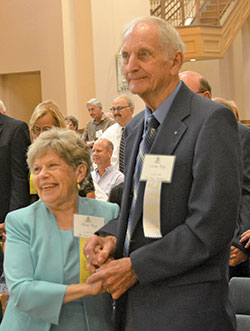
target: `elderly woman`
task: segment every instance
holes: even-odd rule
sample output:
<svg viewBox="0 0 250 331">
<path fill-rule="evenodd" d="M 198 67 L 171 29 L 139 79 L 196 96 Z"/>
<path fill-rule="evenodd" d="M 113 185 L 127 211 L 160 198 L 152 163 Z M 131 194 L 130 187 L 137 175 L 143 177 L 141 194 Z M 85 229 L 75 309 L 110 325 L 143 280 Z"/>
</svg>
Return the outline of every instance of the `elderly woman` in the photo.
<svg viewBox="0 0 250 331">
<path fill-rule="evenodd" d="M 106 293 L 90 297 L 102 292 L 102 284 L 97 283 L 92 286 L 87 284 L 79 284 L 80 263 L 79 258 L 79 238 L 73 237 L 73 214 L 81 214 L 104 218 L 105 223 L 118 216 L 119 207 L 115 204 L 79 197 L 78 192 L 79 184 L 84 180 L 91 164 L 89 150 L 78 135 L 72 130 L 53 128 L 39 136 L 28 149 L 28 164 L 34 175 L 34 182 L 38 192 L 40 200 L 27 207 L 12 212 L 7 215 L 6 222 L 7 241 L 5 255 L 5 271 L 10 297 L 0 329 L 2 331 L 101 331 L 112 331 L 112 301 L 110 295 Z"/>
<path fill-rule="evenodd" d="M 52 127 L 65 128 L 66 126 L 64 118 L 60 111 L 59 107 L 55 102 L 51 100 L 47 100 L 42 102 L 36 106 L 30 119 L 30 129 L 33 142 L 42 132 L 50 130 Z M 81 196 L 85 196 L 89 198 L 95 198 L 95 189 L 92 178 L 90 172 L 87 179 L 81 189 Z M 33 182 L 33 174 L 31 174 L 30 179 L 30 186 L 31 204 L 38 199 L 37 191 Z"/>
</svg>

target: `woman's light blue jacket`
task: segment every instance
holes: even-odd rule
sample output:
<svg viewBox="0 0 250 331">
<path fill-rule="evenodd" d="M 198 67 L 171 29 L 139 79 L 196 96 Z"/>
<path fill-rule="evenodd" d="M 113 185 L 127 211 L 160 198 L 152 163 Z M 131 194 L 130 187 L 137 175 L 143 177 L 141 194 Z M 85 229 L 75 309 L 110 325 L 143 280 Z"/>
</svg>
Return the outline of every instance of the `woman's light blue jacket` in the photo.
<svg viewBox="0 0 250 331">
<path fill-rule="evenodd" d="M 60 312 L 65 292 L 67 286 L 63 284 L 63 243 L 55 217 L 46 207 L 41 200 L 27 207 L 12 212 L 7 215 L 6 222 L 7 241 L 6 244 L 4 268 L 7 283 L 10 294 L 10 298 L 0 327 L 0 331 L 49 331 L 51 323 L 58 324 Z M 110 295 L 106 293 L 101 295 L 84 298 L 84 309 L 89 331 L 112 330 L 111 320 L 112 310 L 112 303 Z M 118 217 L 119 207 L 115 204 L 108 203 L 91 199 L 79 198 L 78 209 L 79 214 L 94 216 L 104 218 L 106 223 L 110 220 Z"/>
</svg>

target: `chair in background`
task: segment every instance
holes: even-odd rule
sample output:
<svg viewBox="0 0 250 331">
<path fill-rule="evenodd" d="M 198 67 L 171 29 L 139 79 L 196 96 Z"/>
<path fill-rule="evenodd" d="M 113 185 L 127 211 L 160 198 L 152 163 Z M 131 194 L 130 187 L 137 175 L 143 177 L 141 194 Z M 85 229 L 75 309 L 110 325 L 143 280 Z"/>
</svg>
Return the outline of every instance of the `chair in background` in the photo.
<svg viewBox="0 0 250 331">
<path fill-rule="evenodd" d="M 233 277 L 230 281 L 230 291 L 231 299 L 235 309 L 237 326 L 237 331 L 250 331 L 250 278 L 244 277 Z"/>
</svg>

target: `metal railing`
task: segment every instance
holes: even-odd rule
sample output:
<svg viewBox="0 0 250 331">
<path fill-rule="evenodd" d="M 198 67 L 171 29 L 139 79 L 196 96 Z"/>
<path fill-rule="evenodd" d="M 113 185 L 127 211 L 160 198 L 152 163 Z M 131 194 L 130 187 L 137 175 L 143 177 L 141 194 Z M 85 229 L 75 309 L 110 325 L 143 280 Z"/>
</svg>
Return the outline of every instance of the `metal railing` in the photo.
<svg viewBox="0 0 250 331">
<path fill-rule="evenodd" d="M 203 24 L 220 25 L 220 21 L 222 17 L 232 2 L 238 1 L 236 0 L 151 0 L 151 15 L 154 16 L 160 17 L 166 20 L 174 26 L 180 26 L 191 25 L 195 24 L 199 25 Z"/>
</svg>

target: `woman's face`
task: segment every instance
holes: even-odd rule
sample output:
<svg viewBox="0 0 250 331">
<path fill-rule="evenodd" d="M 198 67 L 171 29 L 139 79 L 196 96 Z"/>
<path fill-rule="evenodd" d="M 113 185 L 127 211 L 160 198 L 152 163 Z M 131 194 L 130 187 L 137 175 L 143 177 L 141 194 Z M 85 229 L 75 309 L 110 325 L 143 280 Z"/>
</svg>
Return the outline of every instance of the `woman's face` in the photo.
<svg viewBox="0 0 250 331">
<path fill-rule="evenodd" d="M 56 126 L 55 121 L 53 117 L 49 111 L 48 113 L 44 115 L 37 119 L 37 120 L 34 124 L 32 131 L 32 137 L 34 141 L 41 133 L 50 129 L 55 126 Z"/>
<path fill-rule="evenodd" d="M 60 209 L 64 208 L 77 200 L 78 191 L 77 190 L 77 180 L 82 181 L 86 174 L 86 169 L 85 165 L 79 165 L 75 171 L 71 166 L 70 166 L 61 158 L 57 154 L 50 149 L 45 155 L 36 157 L 34 163 L 34 183 L 37 189 L 39 197 L 45 204 L 49 209 L 53 210 Z"/>
</svg>

